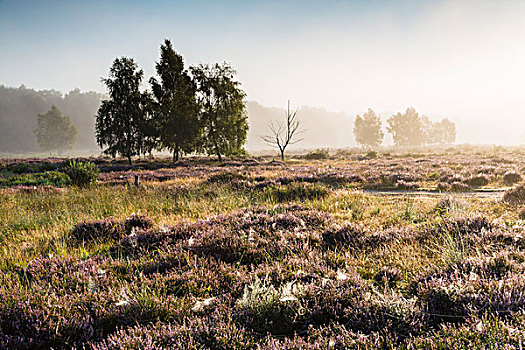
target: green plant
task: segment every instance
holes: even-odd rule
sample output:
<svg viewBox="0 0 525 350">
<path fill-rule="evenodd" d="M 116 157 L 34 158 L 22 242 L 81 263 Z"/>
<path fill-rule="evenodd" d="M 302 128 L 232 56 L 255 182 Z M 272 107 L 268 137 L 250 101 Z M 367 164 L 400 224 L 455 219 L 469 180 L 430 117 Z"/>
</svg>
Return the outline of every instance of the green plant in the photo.
<svg viewBox="0 0 525 350">
<path fill-rule="evenodd" d="M 75 161 L 71 161 L 68 166 L 63 171 L 68 175 L 71 180 L 71 184 L 76 186 L 83 187 L 96 183 L 99 172 L 98 168 L 95 164 L 88 162 Z"/>
<path fill-rule="evenodd" d="M 71 181 L 68 175 L 61 172 L 53 171 L 48 172 L 29 174 L 23 174 L 5 179 L 0 179 L 0 187 L 8 187 L 20 185 L 23 186 L 53 186 L 60 187 L 69 185 Z"/>
</svg>

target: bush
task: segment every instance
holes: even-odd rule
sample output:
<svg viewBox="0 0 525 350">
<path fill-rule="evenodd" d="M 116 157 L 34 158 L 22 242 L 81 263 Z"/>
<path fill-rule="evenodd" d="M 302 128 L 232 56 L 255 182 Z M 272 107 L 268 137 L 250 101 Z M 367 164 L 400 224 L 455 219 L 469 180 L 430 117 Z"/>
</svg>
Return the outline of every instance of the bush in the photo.
<svg viewBox="0 0 525 350">
<path fill-rule="evenodd" d="M 450 186 L 450 190 L 454 192 L 464 192 L 470 190 L 470 186 L 468 184 L 459 182 L 453 182 Z"/>
<path fill-rule="evenodd" d="M 396 188 L 399 190 L 406 191 L 415 190 L 420 188 L 420 186 L 418 183 L 408 182 L 401 180 L 396 183 Z"/>
<path fill-rule="evenodd" d="M 375 151 L 368 151 L 365 155 L 366 158 L 370 159 L 374 159 L 378 158 L 378 153 Z"/>
<path fill-rule="evenodd" d="M 304 159 L 310 160 L 314 160 L 329 159 L 330 156 L 328 150 L 322 149 L 317 149 L 319 150 L 312 151 L 303 156 Z"/>
<path fill-rule="evenodd" d="M 60 187 L 69 185 L 71 181 L 68 175 L 61 172 L 53 171 L 48 172 L 31 174 L 25 174 L 17 176 L 12 177 L 7 179 L 0 179 L 0 187 L 8 187 L 21 185 L 22 186 L 51 186 Z"/>
<path fill-rule="evenodd" d="M 510 204 L 517 205 L 524 204 L 525 202 L 525 188 L 523 185 L 512 189 L 505 191 L 503 198 L 503 202 Z"/>
<path fill-rule="evenodd" d="M 472 187 L 480 187 L 485 186 L 489 184 L 489 179 L 486 175 L 480 174 L 478 174 L 478 175 L 470 177 L 464 181 L 467 184 Z"/>
<path fill-rule="evenodd" d="M 6 170 L 16 174 L 34 173 L 38 172 L 38 168 L 35 164 L 31 163 L 21 162 L 17 162 L 19 163 L 8 164 L 5 168 Z"/>
<path fill-rule="evenodd" d="M 505 184 L 510 185 L 520 182 L 522 179 L 521 175 L 517 173 L 513 172 L 507 172 L 503 177 L 503 181 Z"/>
<path fill-rule="evenodd" d="M 71 180 L 71 184 L 76 186 L 83 187 L 96 183 L 98 176 L 99 172 L 99 168 L 94 164 L 89 162 L 71 161 L 68 166 L 63 170 L 68 175 Z"/>
<path fill-rule="evenodd" d="M 70 235 L 71 240 L 78 242 L 87 241 L 87 242 L 94 241 L 117 240 L 129 235 L 138 229 L 143 230 L 151 229 L 154 225 L 154 222 L 149 218 L 139 215 L 134 214 L 123 221 L 119 221 L 108 219 L 91 222 L 84 222 L 76 225 L 71 232 Z"/>
</svg>

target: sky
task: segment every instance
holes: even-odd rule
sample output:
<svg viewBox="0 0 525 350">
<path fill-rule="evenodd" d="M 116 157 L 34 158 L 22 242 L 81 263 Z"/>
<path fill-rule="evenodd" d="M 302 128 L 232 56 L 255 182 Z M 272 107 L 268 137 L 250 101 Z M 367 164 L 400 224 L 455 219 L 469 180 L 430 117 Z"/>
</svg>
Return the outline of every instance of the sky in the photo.
<svg viewBox="0 0 525 350">
<path fill-rule="evenodd" d="M 187 65 L 228 61 L 235 67 L 249 99 L 267 106 L 284 107 L 289 98 L 295 106 L 308 105 L 355 115 L 372 107 L 385 118 L 410 106 L 434 119 L 449 118 L 457 123 L 459 142 L 512 144 L 525 141 L 525 1 L 504 0 L 450 1 L 404 1 L 288 0 L 246 1 L 236 0 L 214 1 L 122 1 L 58 1 L 0 0 L 0 84 L 11 86 L 25 85 L 36 89 L 54 89 L 65 92 L 75 88 L 105 92 L 101 79 L 105 77 L 114 58 L 124 56 L 134 57 L 148 78 L 154 74 L 154 65 L 159 55 L 159 47 L 165 38 L 171 39 L 177 52 L 183 55 Z"/>
</svg>

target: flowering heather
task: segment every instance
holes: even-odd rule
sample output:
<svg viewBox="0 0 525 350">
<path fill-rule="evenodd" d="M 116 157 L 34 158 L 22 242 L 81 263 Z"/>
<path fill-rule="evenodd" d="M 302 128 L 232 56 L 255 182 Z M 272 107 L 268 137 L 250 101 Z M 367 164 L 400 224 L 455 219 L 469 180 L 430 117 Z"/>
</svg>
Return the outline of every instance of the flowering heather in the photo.
<svg viewBox="0 0 525 350">
<path fill-rule="evenodd" d="M 175 165 L 168 161 L 139 162 L 131 166 L 106 159 L 92 160 L 102 170 L 96 187 L 57 190 L 51 187 L 1 189 L 0 199 L 6 209 L 0 216 L 0 238 L 6 242 L 5 250 L 16 247 L 21 253 L 3 261 L 0 270 L 0 349 L 52 348 L 57 349 L 412 349 L 488 348 L 517 349 L 523 348 L 525 313 L 525 228 L 518 216 L 519 209 L 500 201 L 465 198 L 423 198 L 407 201 L 405 197 L 377 196 L 350 189 L 374 185 L 408 190 L 412 188 L 433 189 L 440 184 L 469 186 L 467 181 L 481 174 L 491 187 L 503 184 L 506 171 L 518 172 L 523 155 L 499 155 L 493 159 L 482 155 L 417 155 L 395 156 L 379 154 L 374 158 L 351 155 L 310 163 L 300 159 L 285 163 L 236 159 L 224 164 L 191 158 Z M 117 185 L 131 180 L 138 173 L 144 186 L 136 189 Z M 15 220 L 8 213 L 33 209 L 34 217 Z M 152 216 L 132 215 L 125 219 L 94 220 L 89 218 L 122 217 L 140 209 Z M 35 160 L 18 167 L 41 171 Z M 99 204 L 97 200 L 112 196 L 118 190 L 118 200 Z M 179 178 L 190 179 L 166 184 L 146 183 Z M 66 217 L 59 226 L 54 218 L 61 215 Z"/>
<path fill-rule="evenodd" d="M 95 222 L 86 222 L 76 225 L 73 229 L 70 234 L 71 239 L 81 242 L 83 241 L 104 240 L 110 239 L 115 240 L 131 234 L 136 230 L 146 230 L 151 228 L 155 225 L 152 220 L 143 216 L 133 214 L 133 215 L 123 221 L 124 222 L 108 219 Z"/>
<path fill-rule="evenodd" d="M 523 270 L 523 254 L 517 254 L 507 252 L 488 257 L 480 258 L 470 258 L 447 267 L 441 271 L 435 272 L 414 283 L 413 287 L 422 304 L 422 308 L 430 322 L 460 322 L 464 318 L 471 315 L 481 316 L 488 312 L 504 317 L 508 316 L 525 309 L 525 283 L 522 278 Z"/>
<path fill-rule="evenodd" d="M 521 179 L 519 165 L 524 159 L 521 154 L 503 159 L 482 154 L 456 155 L 436 155 L 408 155 L 404 157 L 383 156 L 376 158 L 362 157 L 358 155 L 346 156 L 343 163 L 334 158 L 324 161 L 330 163 L 329 168 L 322 163 L 309 164 L 302 160 L 297 166 L 265 159 L 241 158 L 221 163 L 198 157 L 190 158 L 174 164 L 168 159 L 140 160 L 131 165 L 123 161 L 104 158 L 78 159 L 78 161 L 95 163 L 101 172 L 98 177 L 98 183 L 119 185 L 132 184 L 135 176 L 139 176 L 142 182 L 160 182 L 185 178 L 204 179 L 205 185 L 214 184 L 241 189 L 250 190 L 295 183 L 315 183 L 337 188 L 346 186 L 359 187 L 371 190 L 386 190 L 390 189 L 411 190 L 418 188 L 432 189 L 437 188 L 441 191 L 468 191 L 487 185 L 500 186 L 517 182 Z M 51 159 L 12 159 L 0 160 L 0 178 L 49 171 L 63 171 L 69 160 L 49 158 Z M 262 172 L 268 175 L 261 176 Z"/>
</svg>

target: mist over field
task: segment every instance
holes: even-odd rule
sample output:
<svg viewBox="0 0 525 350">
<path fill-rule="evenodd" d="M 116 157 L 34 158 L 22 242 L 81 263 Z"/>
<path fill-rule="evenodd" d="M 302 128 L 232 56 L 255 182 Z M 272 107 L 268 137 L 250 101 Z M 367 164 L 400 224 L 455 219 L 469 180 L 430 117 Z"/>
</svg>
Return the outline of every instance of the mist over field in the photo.
<svg viewBox="0 0 525 350">
<path fill-rule="evenodd" d="M 525 114 L 523 105 L 525 48 L 520 43 L 525 33 L 525 3 L 518 1 L 371 1 L 276 1 L 254 2 L 227 1 L 210 4 L 206 2 L 159 1 L 153 7 L 141 2 L 130 4 L 97 1 L 78 3 L 22 1 L 5 0 L 0 3 L 0 84 L 5 85 L 0 96 L 0 152 L 23 152 L 35 150 L 36 140 L 31 136 L 36 123 L 36 114 L 46 112 L 55 101 L 62 113 L 69 116 L 80 132 L 73 150 L 97 150 L 94 138 L 90 140 L 98 95 L 108 93 L 101 82 L 114 58 L 126 55 L 134 57 L 148 80 L 153 74 L 159 43 L 170 37 L 188 66 L 211 61 L 227 61 L 233 65 L 246 96 L 250 128 L 246 149 L 250 151 L 266 149 L 259 136 L 268 133 L 268 122 L 283 117 L 287 101 L 297 110 L 305 131 L 302 143 L 291 148 L 346 147 L 357 146 L 352 133 L 354 117 L 370 108 L 380 115 L 384 128 L 389 117 L 410 107 L 434 121 L 446 118 L 455 123 L 457 131 L 456 143 L 519 145 L 525 142 L 525 128 L 520 122 Z M 58 98 L 58 95 L 11 100 L 7 95 L 9 88 L 22 86 L 37 90 L 58 91 L 64 96 L 76 88 L 93 98 Z M 386 134 L 384 145 L 393 143 Z"/>
<path fill-rule="evenodd" d="M 40 152 L 34 133 L 36 126 L 36 116 L 46 112 L 52 105 L 56 105 L 63 113 L 71 118 L 72 122 L 80 131 L 71 153 L 92 154 L 100 154 L 101 150 L 95 140 L 95 115 L 105 95 L 101 93 L 76 90 L 65 93 L 54 90 L 39 91 L 23 86 L 17 88 L 0 85 L 0 153 L 8 153 L 19 154 Z M 294 110 L 298 111 L 302 125 L 302 142 L 291 146 L 290 151 L 323 148 L 341 148 L 358 147 L 353 132 L 355 115 L 364 113 L 360 110 L 353 113 L 332 110 L 323 107 L 299 106 L 292 104 Z M 484 121 L 463 121 L 456 118 L 451 118 L 457 125 L 457 144 L 484 144 L 519 145 L 525 143 L 519 128 L 508 129 L 508 124 L 495 122 L 497 118 Z M 260 138 L 269 132 L 268 125 L 273 121 L 283 120 L 285 113 L 283 106 L 265 106 L 255 101 L 247 101 L 246 108 L 249 126 L 246 148 L 249 152 L 267 152 L 273 149 Z M 386 120 L 395 112 L 377 112 L 381 117 L 385 133 Z M 392 137 L 387 133 L 383 145 L 392 146 Z"/>
</svg>

